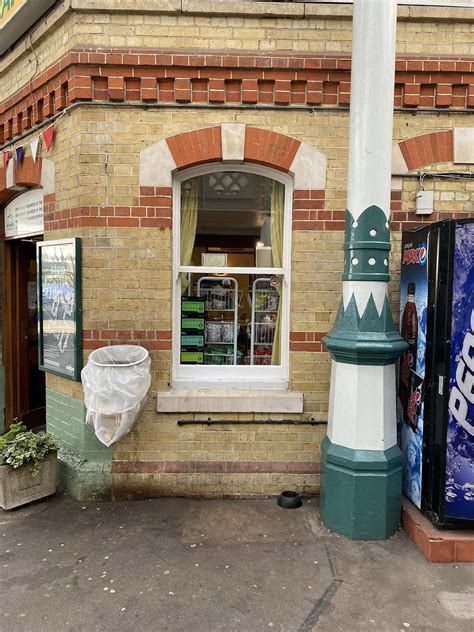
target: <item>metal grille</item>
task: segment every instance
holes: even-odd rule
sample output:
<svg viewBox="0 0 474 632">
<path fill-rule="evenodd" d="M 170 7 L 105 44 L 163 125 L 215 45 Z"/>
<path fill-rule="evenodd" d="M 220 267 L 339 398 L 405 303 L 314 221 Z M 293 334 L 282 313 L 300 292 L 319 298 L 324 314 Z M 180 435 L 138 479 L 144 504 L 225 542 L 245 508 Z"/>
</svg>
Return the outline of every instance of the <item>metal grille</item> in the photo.
<svg viewBox="0 0 474 632">
<path fill-rule="evenodd" d="M 200 296 L 205 299 L 205 310 L 234 310 L 234 290 L 232 289 L 227 290 L 223 288 L 200 288 Z"/>
<path fill-rule="evenodd" d="M 275 331 L 275 323 L 255 323 L 255 344 L 272 344 L 274 339 Z"/>
</svg>

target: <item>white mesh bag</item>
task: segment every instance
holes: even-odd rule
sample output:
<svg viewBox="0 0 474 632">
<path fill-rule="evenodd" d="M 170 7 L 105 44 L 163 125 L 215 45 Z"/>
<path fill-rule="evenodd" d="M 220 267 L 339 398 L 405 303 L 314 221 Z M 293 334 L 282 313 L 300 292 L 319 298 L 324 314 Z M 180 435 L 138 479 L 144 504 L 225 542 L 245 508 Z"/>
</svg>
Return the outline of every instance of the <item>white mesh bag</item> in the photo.
<svg viewBox="0 0 474 632">
<path fill-rule="evenodd" d="M 88 362 L 81 373 L 87 412 L 86 417 L 86 422 L 94 431 L 99 440 L 108 447 L 116 442 L 129 432 L 139 417 L 145 404 L 148 390 L 151 382 L 150 367 L 151 361 L 147 350 L 141 346 L 133 345 L 115 345 L 97 349 L 90 354 Z"/>
</svg>

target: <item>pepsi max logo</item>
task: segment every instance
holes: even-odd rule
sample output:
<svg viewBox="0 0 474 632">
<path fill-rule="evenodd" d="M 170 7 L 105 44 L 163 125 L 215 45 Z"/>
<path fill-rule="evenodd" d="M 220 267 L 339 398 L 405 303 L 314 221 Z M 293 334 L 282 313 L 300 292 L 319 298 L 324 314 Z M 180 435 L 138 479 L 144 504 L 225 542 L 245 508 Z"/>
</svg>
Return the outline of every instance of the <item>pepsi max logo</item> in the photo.
<svg viewBox="0 0 474 632">
<path fill-rule="evenodd" d="M 451 414 L 461 427 L 474 439 L 474 419 L 472 414 L 474 403 L 474 309 L 471 310 L 470 325 L 471 331 L 466 331 L 463 341 L 462 348 L 457 361 L 455 376 L 455 384 L 451 387 L 448 407 Z"/>
<path fill-rule="evenodd" d="M 405 250 L 403 254 L 403 258 L 402 263 L 405 265 L 409 265 L 413 264 L 420 265 L 425 265 L 427 260 L 427 249 L 425 245 L 421 245 L 420 247 L 416 248 L 410 248 Z"/>
</svg>

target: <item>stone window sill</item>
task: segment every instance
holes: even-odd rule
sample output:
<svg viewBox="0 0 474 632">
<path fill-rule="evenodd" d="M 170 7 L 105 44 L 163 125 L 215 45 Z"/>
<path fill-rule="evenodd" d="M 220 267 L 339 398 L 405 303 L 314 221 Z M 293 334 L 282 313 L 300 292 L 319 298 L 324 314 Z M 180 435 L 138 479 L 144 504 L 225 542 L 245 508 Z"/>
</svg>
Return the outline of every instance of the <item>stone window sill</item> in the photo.
<svg viewBox="0 0 474 632">
<path fill-rule="evenodd" d="M 202 389 L 175 389 L 157 393 L 157 412 L 162 413 L 292 413 L 303 413 L 303 394 L 281 390 L 264 389 L 260 390 L 236 389 L 215 389 L 211 391 Z"/>
</svg>

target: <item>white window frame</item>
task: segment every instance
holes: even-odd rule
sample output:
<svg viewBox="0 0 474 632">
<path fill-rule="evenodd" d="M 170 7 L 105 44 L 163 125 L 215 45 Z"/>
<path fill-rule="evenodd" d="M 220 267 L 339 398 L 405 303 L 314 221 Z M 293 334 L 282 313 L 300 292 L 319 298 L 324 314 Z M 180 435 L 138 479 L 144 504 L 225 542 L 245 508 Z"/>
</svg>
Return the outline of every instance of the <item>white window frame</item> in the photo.
<svg viewBox="0 0 474 632">
<path fill-rule="evenodd" d="M 289 379 L 289 336 L 291 247 L 293 181 L 291 176 L 276 170 L 257 165 L 245 164 L 236 164 L 210 163 L 182 171 L 174 175 L 173 182 L 173 286 L 172 377 L 172 388 L 177 389 L 182 388 L 205 389 L 229 388 L 288 389 Z M 283 263 L 282 268 L 230 267 L 225 269 L 230 275 L 242 274 L 279 275 L 283 278 L 281 299 L 282 303 L 281 338 L 281 364 L 277 366 L 259 366 L 241 365 L 237 366 L 207 365 L 180 365 L 180 310 L 181 294 L 180 273 L 222 273 L 223 267 L 180 266 L 180 221 L 181 183 L 191 178 L 224 171 L 251 173 L 276 180 L 285 186 Z"/>
</svg>

